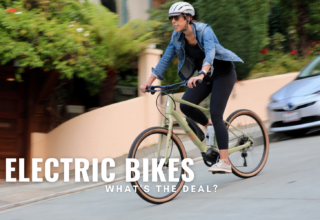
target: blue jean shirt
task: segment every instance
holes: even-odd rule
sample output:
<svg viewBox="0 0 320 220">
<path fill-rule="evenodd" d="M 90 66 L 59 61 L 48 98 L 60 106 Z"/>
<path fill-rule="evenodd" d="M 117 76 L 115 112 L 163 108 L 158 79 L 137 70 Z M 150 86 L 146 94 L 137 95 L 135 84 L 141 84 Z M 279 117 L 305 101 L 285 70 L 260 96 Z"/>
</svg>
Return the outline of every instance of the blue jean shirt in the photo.
<svg viewBox="0 0 320 220">
<path fill-rule="evenodd" d="M 192 58 L 186 55 L 185 48 L 185 42 L 184 33 L 174 31 L 172 35 L 171 40 L 164 54 L 155 68 L 152 68 L 152 75 L 156 77 L 157 79 L 164 80 L 163 75 L 165 71 L 168 67 L 175 55 L 177 55 L 178 59 L 178 76 L 183 80 L 190 78 L 194 73 L 196 68 L 194 62 Z M 225 61 L 229 61 L 244 62 L 236 54 L 229 50 L 224 48 L 219 42 L 211 27 L 207 24 L 196 22 L 191 24 L 192 28 L 199 46 L 205 53 L 205 58 L 203 62 L 203 66 L 207 65 L 211 65 L 211 72 L 210 74 L 211 76 L 214 70 L 213 63 L 214 59 L 217 59 Z"/>
</svg>

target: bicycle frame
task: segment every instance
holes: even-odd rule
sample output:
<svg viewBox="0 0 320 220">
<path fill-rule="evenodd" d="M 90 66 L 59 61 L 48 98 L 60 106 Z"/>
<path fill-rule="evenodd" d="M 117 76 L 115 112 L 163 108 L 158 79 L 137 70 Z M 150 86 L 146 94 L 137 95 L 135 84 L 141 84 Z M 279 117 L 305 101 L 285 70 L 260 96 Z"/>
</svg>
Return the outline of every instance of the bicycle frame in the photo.
<svg viewBox="0 0 320 220">
<path fill-rule="evenodd" d="M 199 106 L 176 97 L 169 93 L 167 96 L 165 113 L 165 117 L 162 121 L 161 126 L 162 127 L 168 126 L 168 133 L 166 143 L 166 149 L 165 153 L 166 163 L 168 162 L 168 155 L 169 143 L 172 135 L 173 121 L 172 117 L 174 117 L 180 126 L 186 133 L 195 145 L 199 148 L 200 152 L 206 153 L 210 146 L 205 145 L 205 138 L 202 142 L 187 124 L 186 118 L 181 115 L 178 111 L 174 110 L 173 105 L 174 101 L 177 103 L 181 103 L 199 109 L 204 112 L 209 113 L 209 109 Z M 229 154 L 239 151 L 245 148 L 250 146 L 250 141 L 244 144 L 239 146 L 234 145 L 229 147 Z M 245 133 L 239 129 L 235 127 L 228 122 L 224 121 L 226 123 L 230 126 L 249 138 L 253 144 L 253 141 L 250 136 Z M 159 158 L 162 143 L 162 139 L 163 135 L 160 135 L 158 143 L 158 156 Z M 214 145 L 211 147 L 218 151 L 216 136 L 214 139 Z M 228 130 L 232 133 L 237 137 L 238 137 L 235 133 L 230 130 Z"/>
</svg>

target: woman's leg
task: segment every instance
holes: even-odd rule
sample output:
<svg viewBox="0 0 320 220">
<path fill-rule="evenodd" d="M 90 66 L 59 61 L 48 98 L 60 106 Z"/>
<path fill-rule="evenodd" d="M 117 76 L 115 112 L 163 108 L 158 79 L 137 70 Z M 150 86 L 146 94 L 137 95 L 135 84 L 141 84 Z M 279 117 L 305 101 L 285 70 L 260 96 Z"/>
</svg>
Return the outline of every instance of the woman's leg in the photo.
<svg viewBox="0 0 320 220">
<path fill-rule="evenodd" d="M 211 97 L 210 104 L 210 110 L 211 118 L 214 128 L 216 136 L 220 154 L 220 159 L 222 159 L 228 164 L 230 164 L 228 157 L 228 140 L 229 142 L 228 132 L 225 124 L 223 120 L 223 114 L 225 110 L 226 105 L 235 83 L 237 77 L 234 68 L 228 75 L 222 76 L 218 78 L 213 81 Z"/>
<path fill-rule="evenodd" d="M 207 97 L 211 92 L 211 85 L 206 84 L 208 83 L 208 82 L 204 80 L 199 84 L 197 84 L 197 86 L 191 89 L 189 88 L 187 89 L 182 98 L 184 100 L 192 103 L 197 105 Z M 204 126 L 208 126 L 211 123 L 206 116 L 201 110 L 195 108 L 184 104 L 180 104 L 180 108 L 183 113 L 188 117 Z"/>
</svg>

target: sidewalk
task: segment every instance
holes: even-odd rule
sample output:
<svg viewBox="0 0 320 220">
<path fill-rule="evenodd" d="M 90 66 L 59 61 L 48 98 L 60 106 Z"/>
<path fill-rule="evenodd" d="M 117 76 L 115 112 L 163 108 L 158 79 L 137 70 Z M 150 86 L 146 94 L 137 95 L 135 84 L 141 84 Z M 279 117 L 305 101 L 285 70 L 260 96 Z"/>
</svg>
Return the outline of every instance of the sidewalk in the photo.
<svg viewBox="0 0 320 220">
<path fill-rule="evenodd" d="M 8 183 L 4 180 L 0 180 L 0 211 L 11 208 L 56 197 L 74 193 L 79 192 L 84 190 L 117 182 L 125 180 L 125 159 L 128 157 L 125 155 L 114 159 L 115 163 L 115 168 L 108 168 L 108 171 L 115 173 L 116 177 L 114 181 L 110 183 L 106 183 L 100 178 L 97 182 L 93 183 L 91 176 L 91 166 L 88 171 L 90 182 L 86 183 L 82 182 L 79 183 L 74 181 L 74 172 L 70 170 L 70 182 L 63 182 L 63 174 L 61 174 L 59 179 L 57 182 L 51 183 L 45 181 L 41 183 Z M 201 155 L 198 149 L 187 136 L 180 136 L 181 141 L 182 141 L 187 152 L 188 157 L 194 159 L 195 162 L 203 161 Z"/>
</svg>

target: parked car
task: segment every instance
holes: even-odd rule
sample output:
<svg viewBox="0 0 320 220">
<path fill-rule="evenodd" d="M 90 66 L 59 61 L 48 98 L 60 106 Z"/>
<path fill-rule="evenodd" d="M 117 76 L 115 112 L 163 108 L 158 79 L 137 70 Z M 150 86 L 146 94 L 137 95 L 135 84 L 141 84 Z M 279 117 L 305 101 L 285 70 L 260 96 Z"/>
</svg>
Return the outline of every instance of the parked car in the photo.
<svg viewBox="0 0 320 220">
<path fill-rule="evenodd" d="M 303 68 L 297 78 L 279 90 L 271 96 L 271 100 L 267 108 L 268 112 L 271 129 L 272 132 L 303 133 L 311 129 L 311 128 L 320 127 L 320 55 L 316 57 Z"/>
</svg>

